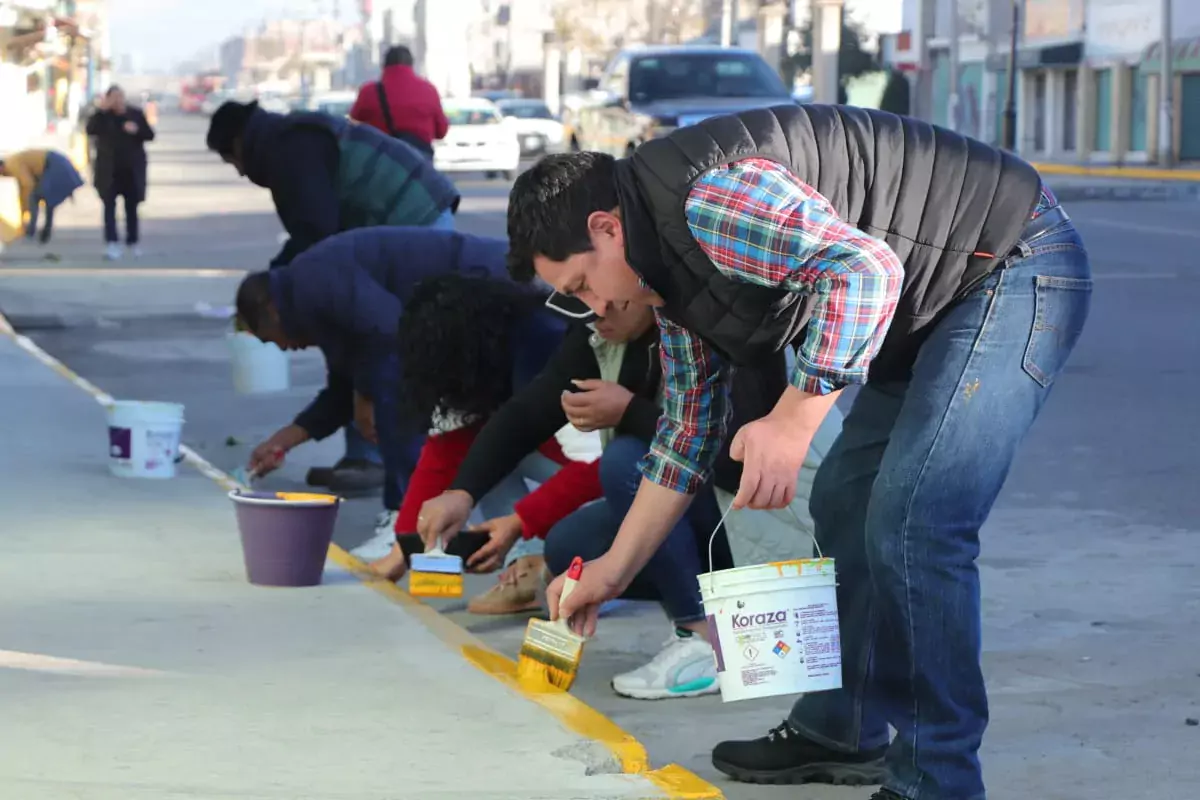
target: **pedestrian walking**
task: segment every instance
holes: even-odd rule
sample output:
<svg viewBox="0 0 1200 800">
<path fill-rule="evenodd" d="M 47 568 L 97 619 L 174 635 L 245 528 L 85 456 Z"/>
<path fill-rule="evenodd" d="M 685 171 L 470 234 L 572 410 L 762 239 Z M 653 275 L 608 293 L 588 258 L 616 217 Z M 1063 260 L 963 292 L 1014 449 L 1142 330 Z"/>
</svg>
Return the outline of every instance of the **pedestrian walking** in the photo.
<svg viewBox="0 0 1200 800">
<path fill-rule="evenodd" d="M 123 256 L 117 222 L 117 200 L 122 199 L 126 231 L 125 246 L 134 257 L 141 256 L 139 205 L 145 201 L 147 189 L 147 159 L 145 144 L 155 139 L 155 132 L 141 109 L 127 103 L 124 91 L 114 84 L 97 102 L 96 109 L 87 122 L 86 130 L 94 145 L 93 181 L 104 207 L 105 258 L 113 262 Z"/>
<path fill-rule="evenodd" d="M 588 152 L 548 157 L 515 181 L 508 217 L 513 277 L 543 280 L 601 312 L 612 302 L 633 301 L 656 306 L 666 386 L 663 418 L 644 465 L 644 478 L 609 551 L 588 565 L 573 593 L 560 601 L 562 578 L 548 589 L 549 610 L 589 634 L 595 629 L 599 605 L 628 587 L 688 507 L 725 437 L 727 365 L 749 364 L 792 345 L 799 351 L 795 371 L 771 412 L 735 431 L 730 453 L 744 464 L 734 508 L 779 508 L 789 503 L 809 442 L 843 387 L 861 387 L 812 488 L 811 509 L 821 550 L 837 563 L 843 689 L 801 696 L 784 722 L 760 739 L 719 743 L 713 765 L 736 779 L 752 782 L 884 784 L 876 800 L 980 800 L 986 795 L 978 753 L 989 716 L 981 664 L 980 534 L 1018 448 L 1071 354 L 1088 316 L 1092 284 L 1087 252 L 1069 217 L 1033 167 L 1014 155 L 915 119 L 859 108 L 810 104 L 764 109 L 712 118 L 644 144 L 625 160 Z"/>
<path fill-rule="evenodd" d="M 53 231 L 54 210 L 74 194 L 76 190 L 84 184 L 84 180 L 66 156 L 54 150 L 32 149 L 10 154 L 0 161 L 0 175 L 14 178 L 17 182 L 20 213 L 25 226 L 25 234 L 28 239 L 33 239 L 37 233 L 40 208 L 44 206 L 45 212 L 44 225 L 38 239 L 43 245 L 50 241 Z"/>
<path fill-rule="evenodd" d="M 380 80 L 365 83 L 361 88 L 349 114 L 351 119 L 374 127 L 387 134 L 410 144 L 429 158 L 433 158 L 433 141 L 444 139 L 449 124 L 442 105 L 439 93 L 432 83 L 416 74 L 411 51 L 406 46 L 393 46 L 387 51 Z"/>
</svg>

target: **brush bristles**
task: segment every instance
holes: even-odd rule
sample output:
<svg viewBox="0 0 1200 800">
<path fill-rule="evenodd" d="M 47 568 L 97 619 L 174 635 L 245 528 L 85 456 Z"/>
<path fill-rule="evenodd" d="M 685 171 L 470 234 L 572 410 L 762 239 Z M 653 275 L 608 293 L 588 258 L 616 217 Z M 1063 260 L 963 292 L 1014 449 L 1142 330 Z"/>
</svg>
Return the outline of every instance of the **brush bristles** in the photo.
<svg viewBox="0 0 1200 800">
<path fill-rule="evenodd" d="M 429 597 L 458 598 L 463 595 L 463 575 L 432 572 L 410 571 L 409 576 L 409 594 L 415 597 Z"/>
<path fill-rule="evenodd" d="M 528 646 L 523 646 L 518 656 L 517 669 L 517 679 L 524 686 L 541 686 L 546 685 L 565 691 L 570 689 L 577 674 L 578 663 Z"/>
</svg>

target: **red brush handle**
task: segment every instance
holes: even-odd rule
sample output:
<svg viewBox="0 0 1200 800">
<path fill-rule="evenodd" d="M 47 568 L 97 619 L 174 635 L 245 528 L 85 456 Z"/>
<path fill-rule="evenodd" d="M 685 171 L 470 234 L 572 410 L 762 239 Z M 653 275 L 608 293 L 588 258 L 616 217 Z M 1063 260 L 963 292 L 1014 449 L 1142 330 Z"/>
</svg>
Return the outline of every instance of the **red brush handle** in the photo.
<svg viewBox="0 0 1200 800">
<path fill-rule="evenodd" d="M 582 574 L 583 566 L 583 562 L 581 557 L 576 556 L 571 563 L 566 573 L 567 579 L 578 581 Z"/>
</svg>

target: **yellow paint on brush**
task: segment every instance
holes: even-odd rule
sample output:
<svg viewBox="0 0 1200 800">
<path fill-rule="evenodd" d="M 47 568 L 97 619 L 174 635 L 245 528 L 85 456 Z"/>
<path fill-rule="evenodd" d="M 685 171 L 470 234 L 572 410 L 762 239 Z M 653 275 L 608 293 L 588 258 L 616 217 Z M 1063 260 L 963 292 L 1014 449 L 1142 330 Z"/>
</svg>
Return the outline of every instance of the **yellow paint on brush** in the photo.
<svg viewBox="0 0 1200 800">
<path fill-rule="evenodd" d="M 463 596 L 464 590 L 464 580 L 461 574 L 422 572 L 412 570 L 409 574 L 409 594 L 415 597 L 444 598 L 459 598 Z"/>
<path fill-rule="evenodd" d="M 646 750 L 641 743 L 606 717 L 568 693 L 550 686 L 523 686 L 517 681 L 515 661 L 492 650 L 479 639 L 431 607 L 415 599 L 392 582 L 380 579 L 362 562 L 334 543 L 329 550 L 329 559 L 356 577 L 368 587 L 401 606 L 436 636 L 477 668 L 548 711 L 567 729 L 606 747 L 618 762 L 623 773 L 643 777 L 657 787 L 671 800 L 721 800 L 725 797 L 718 788 L 674 763 L 652 771 Z M 25 337 L 16 334 L 6 318 L 0 313 L 0 335 L 9 336 L 25 351 L 89 394 L 101 405 L 111 405 L 112 398 L 76 374 Z M 188 447 L 180 446 L 186 462 L 226 491 L 238 488 L 237 482 Z"/>
</svg>

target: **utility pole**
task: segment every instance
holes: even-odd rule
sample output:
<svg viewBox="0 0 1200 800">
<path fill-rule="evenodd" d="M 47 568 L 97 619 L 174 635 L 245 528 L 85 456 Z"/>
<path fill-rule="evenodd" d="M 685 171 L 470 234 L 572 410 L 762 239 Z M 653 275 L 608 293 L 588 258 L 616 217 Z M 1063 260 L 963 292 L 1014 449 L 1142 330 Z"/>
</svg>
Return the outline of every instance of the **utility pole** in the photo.
<svg viewBox="0 0 1200 800">
<path fill-rule="evenodd" d="M 1163 166 L 1171 166 L 1174 160 L 1173 111 L 1173 65 L 1172 0 L 1161 0 L 1161 43 L 1162 54 L 1160 66 L 1160 103 L 1158 133 L 1158 143 L 1159 163 Z"/>
<path fill-rule="evenodd" d="M 843 0 L 812 0 L 811 19 L 812 43 L 811 67 L 812 73 L 813 102 L 827 104 L 838 104 L 840 83 L 839 62 L 843 16 Z"/>
<path fill-rule="evenodd" d="M 739 42 L 738 29 L 738 17 L 739 13 L 738 0 L 723 0 L 722 5 L 721 34 L 721 46 L 726 48 L 738 46 Z"/>
<path fill-rule="evenodd" d="M 950 83 L 948 101 L 948 126 L 951 130 L 960 131 L 960 115 L 959 111 L 960 101 L 960 27 L 959 0 L 950 0 L 949 41 L 949 75 Z"/>
<path fill-rule="evenodd" d="M 1019 29 L 1020 0 L 1012 0 L 1012 13 L 1009 56 L 1008 60 L 1007 97 L 1004 113 L 1003 140 L 1003 147 L 1011 152 L 1016 152 L 1016 122 L 1017 118 L 1016 105 L 1017 53 Z"/>
</svg>

